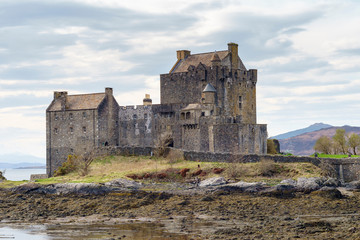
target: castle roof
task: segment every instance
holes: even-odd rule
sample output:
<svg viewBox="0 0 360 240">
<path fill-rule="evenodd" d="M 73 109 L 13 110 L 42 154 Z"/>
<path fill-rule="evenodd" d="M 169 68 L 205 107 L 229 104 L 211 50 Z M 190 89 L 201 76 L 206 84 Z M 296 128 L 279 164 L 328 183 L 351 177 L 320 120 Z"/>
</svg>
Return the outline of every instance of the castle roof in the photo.
<svg viewBox="0 0 360 240">
<path fill-rule="evenodd" d="M 203 91 L 204 92 L 216 92 L 216 89 L 209 83 L 208 83 Z"/>
<path fill-rule="evenodd" d="M 230 63 L 229 56 L 230 52 L 227 50 L 223 50 L 225 51 L 220 51 L 204 53 L 196 54 L 191 54 L 185 57 L 184 59 L 178 60 L 174 67 L 172 69 L 170 73 L 187 72 L 189 67 L 192 66 L 196 67 L 201 63 L 207 66 L 211 66 L 212 65 L 212 61 L 221 61 L 221 65 L 227 66 L 230 67 Z M 246 70 L 246 68 L 242 62 L 240 58 L 239 59 L 239 69 L 244 70 Z"/>
<path fill-rule="evenodd" d="M 105 93 L 91 93 L 93 94 L 88 94 L 70 95 L 66 96 L 66 110 L 78 110 L 93 109 L 97 109 L 100 104 L 104 99 L 106 95 Z M 47 110 L 48 111 L 61 111 L 62 109 L 62 100 L 60 99 L 54 99 Z"/>
</svg>

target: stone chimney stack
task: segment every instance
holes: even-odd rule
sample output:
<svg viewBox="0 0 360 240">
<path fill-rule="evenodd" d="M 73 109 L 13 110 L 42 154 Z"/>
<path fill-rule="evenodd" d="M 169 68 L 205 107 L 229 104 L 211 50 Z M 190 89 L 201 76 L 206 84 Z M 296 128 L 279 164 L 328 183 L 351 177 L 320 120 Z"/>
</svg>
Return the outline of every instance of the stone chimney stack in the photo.
<svg viewBox="0 0 360 240">
<path fill-rule="evenodd" d="M 115 145 L 114 139 L 114 135 L 116 131 L 116 123 L 114 119 L 114 104 L 113 89 L 108 87 L 106 88 L 105 89 L 105 93 L 108 105 L 108 114 L 107 118 L 108 124 L 108 144 L 111 145 Z"/>
<path fill-rule="evenodd" d="M 54 93 L 54 100 L 59 100 L 61 103 L 61 107 L 62 111 L 64 111 L 69 108 L 68 95 L 69 94 L 65 91 L 57 92 L 56 90 Z"/>
<path fill-rule="evenodd" d="M 238 57 L 239 59 L 238 54 L 238 44 L 234 43 L 228 43 L 228 50 L 230 54 L 231 65 L 231 69 L 234 70 L 238 69 L 238 64 L 239 62 Z"/>
<path fill-rule="evenodd" d="M 150 98 L 150 94 L 145 94 L 145 98 L 143 100 L 143 105 L 146 106 L 152 105 L 152 99 Z"/>
<path fill-rule="evenodd" d="M 180 60 L 184 59 L 188 56 L 189 56 L 191 52 L 188 50 L 178 50 L 177 53 L 177 59 Z"/>
</svg>

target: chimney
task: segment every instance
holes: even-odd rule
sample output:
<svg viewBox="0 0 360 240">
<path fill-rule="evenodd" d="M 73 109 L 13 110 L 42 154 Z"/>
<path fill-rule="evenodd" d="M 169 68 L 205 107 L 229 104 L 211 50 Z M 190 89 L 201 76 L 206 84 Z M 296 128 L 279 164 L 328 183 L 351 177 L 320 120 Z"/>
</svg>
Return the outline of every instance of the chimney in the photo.
<svg viewBox="0 0 360 240">
<path fill-rule="evenodd" d="M 54 94 L 54 100 L 59 100 L 61 103 L 61 107 L 62 111 L 64 111 L 69 108 L 68 95 L 69 94 L 65 91 L 59 92 L 55 91 Z"/>
<path fill-rule="evenodd" d="M 234 43 L 228 43 L 228 51 L 231 55 L 230 56 L 231 64 L 231 68 L 234 70 L 238 69 L 238 44 Z"/>
<path fill-rule="evenodd" d="M 112 96 L 113 94 L 113 89 L 108 87 L 106 89 L 105 87 L 105 92 L 106 96 Z"/>
<path fill-rule="evenodd" d="M 146 106 L 152 105 L 152 99 L 150 98 L 150 94 L 145 94 L 145 98 L 143 100 L 143 105 Z"/>
<path fill-rule="evenodd" d="M 177 59 L 180 60 L 184 59 L 188 56 L 189 56 L 191 52 L 188 50 L 178 50 L 177 53 Z"/>
</svg>

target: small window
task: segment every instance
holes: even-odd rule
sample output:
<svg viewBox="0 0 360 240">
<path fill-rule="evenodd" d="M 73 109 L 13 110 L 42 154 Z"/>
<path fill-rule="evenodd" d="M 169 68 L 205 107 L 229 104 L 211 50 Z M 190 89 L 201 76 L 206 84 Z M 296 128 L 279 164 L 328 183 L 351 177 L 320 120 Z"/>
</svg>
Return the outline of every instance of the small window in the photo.
<svg viewBox="0 0 360 240">
<path fill-rule="evenodd" d="M 146 113 L 144 115 L 144 119 L 147 119 L 148 117 Z"/>
<path fill-rule="evenodd" d="M 73 113 L 70 113 L 69 115 L 69 119 L 73 119 Z"/>
<path fill-rule="evenodd" d="M 86 112 L 84 112 L 82 114 L 84 119 L 85 117 L 86 119 Z"/>
<path fill-rule="evenodd" d="M 181 113 L 180 119 L 183 120 L 185 119 L 185 113 Z"/>
<path fill-rule="evenodd" d="M 54 119 L 57 120 L 59 119 L 58 115 L 55 113 L 54 115 Z"/>
<path fill-rule="evenodd" d="M 86 133 L 86 127 L 83 127 L 83 133 Z"/>
<path fill-rule="evenodd" d="M 201 116 L 205 116 L 205 112 L 203 112 L 202 111 Z"/>
<path fill-rule="evenodd" d="M 70 127 L 69 130 L 72 135 L 73 133 L 73 127 Z"/>
<path fill-rule="evenodd" d="M 239 96 L 239 109 L 242 109 L 242 96 Z"/>
<path fill-rule="evenodd" d="M 54 131 L 55 134 L 58 134 L 58 128 L 55 128 Z"/>
<path fill-rule="evenodd" d="M 133 120 L 137 120 L 137 115 L 135 113 L 133 116 Z"/>
<path fill-rule="evenodd" d="M 188 113 L 187 111 L 186 115 L 186 119 L 190 119 L 191 116 L 189 111 Z"/>
</svg>

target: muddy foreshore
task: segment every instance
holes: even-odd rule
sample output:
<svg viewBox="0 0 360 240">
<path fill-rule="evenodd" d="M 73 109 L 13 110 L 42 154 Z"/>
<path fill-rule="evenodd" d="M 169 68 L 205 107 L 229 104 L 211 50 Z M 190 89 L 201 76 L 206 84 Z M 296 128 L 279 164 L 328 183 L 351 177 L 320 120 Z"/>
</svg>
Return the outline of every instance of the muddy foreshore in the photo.
<svg viewBox="0 0 360 240">
<path fill-rule="evenodd" d="M 107 224 L 120 224 L 126 222 L 155 222 L 167 226 L 172 225 L 171 231 L 186 234 L 183 239 L 328 239 L 360 239 L 360 194 L 355 188 L 345 192 L 344 188 L 335 188 L 319 189 L 312 191 L 302 191 L 288 187 L 265 187 L 254 183 L 252 187 L 240 188 L 230 184 L 217 186 L 200 187 L 189 184 L 145 184 L 140 187 L 126 188 L 107 187 L 100 191 L 82 192 L 78 185 L 54 186 L 40 187 L 34 184 L 28 184 L 12 189 L 0 189 L 0 222 L 54 224 L 92 224 L 96 223 Z M 63 191 L 70 186 L 77 191 L 69 192 Z M 89 184 L 86 189 L 92 189 Z M 101 189 L 104 185 L 96 188 Z"/>
</svg>

